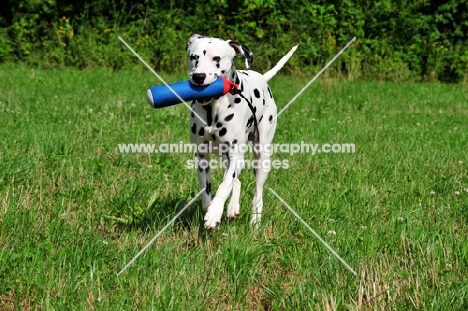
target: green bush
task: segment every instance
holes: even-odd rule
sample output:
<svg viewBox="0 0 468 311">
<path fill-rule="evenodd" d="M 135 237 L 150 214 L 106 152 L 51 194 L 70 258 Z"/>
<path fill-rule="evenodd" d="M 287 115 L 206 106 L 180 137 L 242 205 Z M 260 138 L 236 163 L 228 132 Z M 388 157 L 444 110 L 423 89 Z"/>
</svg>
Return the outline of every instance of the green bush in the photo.
<svg viewBox="0 0 468 311">
<path fill-rule="evenodd" d="M 441 5 L 435 1 L 412 0 L 408 1 L 395 0 L 369 1 L 334 0 L 326 1 L 269 1 L 209 0 L 202 4 L 183 0 L 162 2 L 153 0 L 126 1 L 93 0 L 89 1 L 25 0 L 17 1 L 9 0 L 5 10 L 0 13 L 0 62 L 20 61 L 31 65 L 44 67 L 69 66 L 79 68 L 107 67 L 117 69 L 142 66 L 117 38 L 121 36 L 146 60 L 156 69 L 162 71 L 178 72 L 186 70 L 185 49 L 186 42 L 192 33 L 234 39 L 250 47 L 255 55 L 254 69 L 265 70 L 270 67 L 294 45 L 301 44 L 297 53 L 286 66 L 285 72 L 310 76 L 332 58 L 352 37 L 357 36 L 357 40 L 338 60 L 327 73 L 344 77 L 401 81 L 412 80 L 420 81 L 435 80 L 456 82 L 466 78 L 468 71 L 468 3 L 455 0 L 450 0 Z"/>
</svg>

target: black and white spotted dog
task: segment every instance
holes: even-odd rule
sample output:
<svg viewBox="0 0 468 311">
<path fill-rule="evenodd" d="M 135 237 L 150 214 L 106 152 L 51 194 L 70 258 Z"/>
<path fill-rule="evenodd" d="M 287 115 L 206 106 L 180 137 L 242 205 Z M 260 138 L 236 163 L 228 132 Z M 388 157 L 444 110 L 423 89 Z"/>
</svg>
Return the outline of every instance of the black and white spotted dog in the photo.
<svg viewBox="0 0 468 311">
<path fill-rule="evenodd" d="M 190 82 L 195 85 L 208 85 L 213 83 L 220 75 L 238 84 L 238 92 L 234 95 L 229 93 L 217 99 L 208 99 L 192 102 L 192 109 L 206 121 L 206 126 L 192 111 L 190 120 L 191 132 L 190 137 L 192 143 L 198 146 L 205 144 L 212 146 L 212 151 L 222 150 L 222 158 L 226 166 L 224 177 L 212 201 L 212 193 L 210 169 L 206 164 L 210 159 L 209 152 L 201 152 L 199 147 L 195 161 L 198 165 L 198 174 L 200 186 L 206 189 L 202 196 L 202 203 L 205 214 L 205 227 L 212 228 L 219 226 L 227 198 L 231 195 L 227 210 L 227 217 L 234 217 L 238 215 L 240 210 L 239 201 L 241 183 L 238 178 L 243 166 L 245 147 L 248 141 L 265 146 L 271 144 L 276 128 L 276 118 L 277 108 L 270 89 L 267 83 L 284 65 L 293 54 L 297 47 L 293 47 L 291 51 L 279 61 L 275 67 L 263 75 L 257 72 L 250 70 L 253 59 L 253 55 L 250 49 L 233 41 L 201 36 L 195 33 L 189 40 L 187 47 L 189 58 Z M 253 170 L 256 176 L 256 185 L 252 208 L 253 214 L 251 223 L 255 225 L 260 221 L 263 204 L 263 187 L 270 169 L 267 164 L 270 160 L 270 154 L 266 148 L 254 148 L 254 156 L 257 161 L 258 168 Z M 237 55 L 243 55 L 248 70 L 236 70 L 233 59 Z"/>
</svg>

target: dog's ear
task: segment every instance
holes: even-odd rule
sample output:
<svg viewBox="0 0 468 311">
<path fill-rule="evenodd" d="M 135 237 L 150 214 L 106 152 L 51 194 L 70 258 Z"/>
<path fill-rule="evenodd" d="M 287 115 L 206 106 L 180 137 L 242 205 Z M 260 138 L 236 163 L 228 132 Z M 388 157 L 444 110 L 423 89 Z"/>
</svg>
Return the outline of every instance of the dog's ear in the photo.
<svg viewBox="0 0 468 311">
<path fill-rule="evenodd" d="M 186 50 L 187 52 L 190 46 L 196 39 L 203 38 L 204 36 L 197 34 L 193 34 L 189 39 L 189 40 L 186 47 Z"/>
<path fill-rule="evenodd" d="M 253 54 L 252 52 L 247 46 L 239 44 L 240 43 L 230 40 L 228 40 L 229 45 L 236 51 L 236 55 L 242 55 L 245 59 L 245 64 L 248 70 L 252 69 L 253 58 Z"/>
</svg>

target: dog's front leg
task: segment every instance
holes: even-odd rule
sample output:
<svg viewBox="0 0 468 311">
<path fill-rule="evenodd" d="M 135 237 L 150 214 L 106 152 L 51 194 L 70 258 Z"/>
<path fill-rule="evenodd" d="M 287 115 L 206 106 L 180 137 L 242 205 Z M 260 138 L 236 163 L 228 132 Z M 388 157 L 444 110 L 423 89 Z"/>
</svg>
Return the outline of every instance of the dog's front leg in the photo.
<svg viewBox="0 0 468 311">
<path fill-rule="evenodd" d="M 227 158 L 227 166 L 223 181 L 220 185 L 213 200 L 209 206 L 208 211 L 205 216 L 205 227 L 210 229 L 214 228 L 220 224 L 224 208 L 224 205 L 228 197 L 231 193 L 235 184 L 235 182 L 239 175 L 242 169 L 243 165 L 244 158 L 244 154 L 240 152 L 233 152 L 231 155 L 231 152 Z"/>
<path fill-rule="evenodd" d="M 210 161 L 210 157 L 208 153 L 202 154 L 197 152 L 196 157 L 197 169 L 198 177 L 201 189 L 205 188 L 205 190 L 202 194 L 202 202 L 203 212 L 206 213 L 210 204 L 212 200 L 211 193 L 211 175 L 209 163 Z"/>
</svg>

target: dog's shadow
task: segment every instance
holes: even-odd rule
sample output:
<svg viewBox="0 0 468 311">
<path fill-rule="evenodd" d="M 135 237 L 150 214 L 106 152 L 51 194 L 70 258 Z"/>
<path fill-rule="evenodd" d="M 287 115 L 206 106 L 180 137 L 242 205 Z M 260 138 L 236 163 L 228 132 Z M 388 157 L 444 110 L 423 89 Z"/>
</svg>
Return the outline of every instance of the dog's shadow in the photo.
<svg viewBox="0 0 468 311">
<path fill-rule="evenodd" d="M 140 231 L 145 232 L 156 228 L 163 229 L 190 201 L 190 197 L 194 197 L 197 193 L 190 193 L 188 198 L 183 198 L 178 194 L 171 194 L 167 196 L 158 196 L 150 200 L 151 202 L 145 207 L 140 207 L 128 212 L 126 221 L 117 221 L 118 229 L 125 231 Z M 204 237 L 203 218 L 203 214 L 201 210 L 201 199 L 198 198 L 193 202 L 174 220 L 172 225 L 168 229 L 172 227 L 178 230 L 188 231 L 197 226 L 199 237 Z"/>
</svg>

